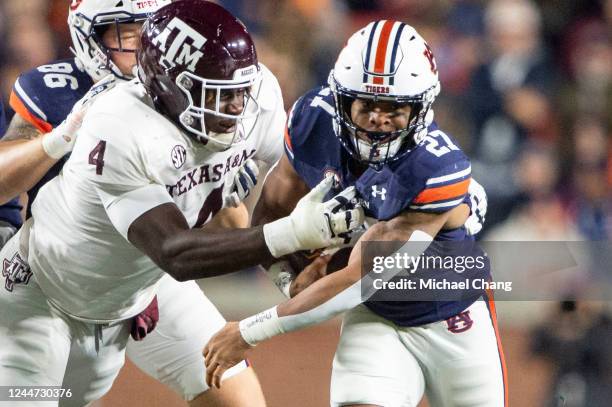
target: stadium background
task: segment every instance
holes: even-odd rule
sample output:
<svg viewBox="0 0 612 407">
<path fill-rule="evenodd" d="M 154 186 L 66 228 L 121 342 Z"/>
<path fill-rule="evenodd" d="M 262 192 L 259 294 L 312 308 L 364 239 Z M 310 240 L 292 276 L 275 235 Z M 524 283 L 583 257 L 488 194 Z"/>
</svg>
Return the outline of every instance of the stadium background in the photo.
<svg viewBox="0 0 612 407">
<path fill-rule="evenodd" d="M 440 0 L 229 0 L 219 2 L 240 17 L 255 36 L 259 58 L 279 77 L 287 109 L 306 89 L 324 83 L 338 52 L 350 34 L 371 20 L 392 17 L 416 26 L 435 52 L 443 90 L 434 107 L 438 123 L 457 139 L 473 160 L 473 175 L 486 187 L 490 203 L 483 239 L 524 241 L 609 240 L 612 230 L 612 149 L 610 144 L 612 57 L 612 0 Z M 498 309 L 509 376 L 510 399 L 513 406 L 607 406 L 612 398 L 612 325 L 609 315 L 610 303 L 589 301 L 543 302 L 500 302 Z M 339 327 L 337 320 L 305 331 L 277 338 L 256 348 L 250 357 L 260 377 L 270 406 L 318 407 L 327 405 L 331 361 Z M 0 4 L 0 87 L 5 102 L 18 73 L 68 55 L 70 39 L 65 21 L 69 0 L 3 0 Z M 199 283 L 228 319 L 238 319 L 283 299 L 260 272 L 245 272 Z M 183 405 L 173 393 L 145 376 L 128 363 L 110 393 L 95 406 L 162 406 Z M 568 298 L 580 297 L 580 289 L 568 286 Z"/>
</svg>

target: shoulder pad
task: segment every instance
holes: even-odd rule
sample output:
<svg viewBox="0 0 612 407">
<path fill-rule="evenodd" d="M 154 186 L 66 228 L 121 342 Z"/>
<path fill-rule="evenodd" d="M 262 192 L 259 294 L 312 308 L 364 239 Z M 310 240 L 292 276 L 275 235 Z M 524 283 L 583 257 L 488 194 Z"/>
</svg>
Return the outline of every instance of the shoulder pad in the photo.
<svg viewBox="0 0 612 407">
<path fill-rule="evenodd" d="M 471 167 L 469 159 L 457 145 L 455 140 L 440 130 L 436 129 L 429 132 L 422 142 L 408 155 L 411 165 L 403 171 L 408 171 L 412 177 L 416 177 L 420 190 L 410 203 L 410 209 L 438 212 L 444 212 L 462 203 L 468 189 L 471 176 Z"/>
<path fill-rule="evenodd" d="M 66 59 L 50 64 L 41 66 L 24 73 L 18 77 L 13 87 L 10 99 L 10 105 L 17 113 L 42 131 L 47 132 L 62 122 L 68 114 L 76 102 L 81 99 L 93 84 L 93 80 L 77 66 L 74 59 Z"/>
</svg>

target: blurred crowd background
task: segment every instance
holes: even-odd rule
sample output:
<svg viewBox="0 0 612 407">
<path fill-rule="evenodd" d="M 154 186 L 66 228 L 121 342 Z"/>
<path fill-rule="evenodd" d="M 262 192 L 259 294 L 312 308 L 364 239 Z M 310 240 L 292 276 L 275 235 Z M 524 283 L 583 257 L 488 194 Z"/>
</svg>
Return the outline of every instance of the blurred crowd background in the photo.
<svg viewBox="0 0 612 407">
<path fill-rule="evenodd" d="M 279 77 L 287 108 L 306 90 L 324 83 L 339 51 L 350 34 L 374 19 L 394 17 L 415 26 L 431 45 L 437 60 L 443 91 L 434 106 L 437 120 L 445 130 L 456 137 L 472 159 L 474 176 L 487 188 L 490 208 L 484 234 L 497 240 L 605 240 L 612 234 L 611 166 L 610 127 L 612 120 L 612 49 L 610 43 L 612 24 L 612 1 L 608 0 L 444 0 L 436 1 L 402 0 L 220 0 L 219 2 L 240 17 L 255 36 L 260 59 Z M 70 56 L 66 17 L 68 0 L 8 0 L 0 3 L 0 88 L 5 100 L 18 73 L 57 58 Z"/>
<path fill-rule="evenodd" d="M 441 77 L 442 91 L 434 106 L 436 119 L 443 129 L 457 138 L 472 160 L 474 177 L 484 185 L 489 195 L 489 210 L 483 235 L 486 240 L 610 240 L 612 233 L 612 146 L 610 141 L 612 118 L 612 0 L 439 0 L 218 0 L 242 20 L 255 36 L 259 58 L 276 74 L 281 84 L 287 109 L 306 89 L 324 84 L 339 51 L 350 34 L 374 19 L 395 18 L 415 26 L 432 47 Z M 559 304 L 525 304 L 520 314 L 509 312 L 508 325 L 535 331 L 523 349 L 525 359 L 535 354 L 552 361 L 549 406 L 559 405 L 561 393 L 565 407 L 610 405 L 612 384 L 612 324 L 604 310 L 610 306 L 566 300 Z M 5 100 L 18 73 L 70 54 L 66 17 L 69 0 L 7 0 L 0 2 L 0 94 Z"/>
</svg>

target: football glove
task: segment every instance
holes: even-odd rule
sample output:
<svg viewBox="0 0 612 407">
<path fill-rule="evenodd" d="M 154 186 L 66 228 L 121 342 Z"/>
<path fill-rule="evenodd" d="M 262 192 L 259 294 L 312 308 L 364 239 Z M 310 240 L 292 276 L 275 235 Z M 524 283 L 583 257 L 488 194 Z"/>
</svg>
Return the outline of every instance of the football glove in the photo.
<svg viewBox="0 0 612 407">
<path fill-rule="evenodd" d="M 473 236 L 480 232 L 484 224 L 487 210 L 487 195 L 482 185 L 472 178 L 468 188 L 468 192 L 471 203 L 471 213 L 464 225 L 468 234 Z"/>
<path fill-rule="evenodd" d="M 331 189 L 334 182 L 333 177 L 327 177 L 300 200 L 291 214 L 286 217 L 265 225 L 263 229 L 266 243 L 272 255 L 277 258 L 301 250 L 309 250 L 342 244 L 345 240 L 344 234 L 360 226 L 364 220 L 364 213 L 362 207 L 354 203 L 357 189 L 350 187 L 323 203 L 324 198 Z"/>
<path fill-rule="evenodd" d="M 255 187 L 259 173 L 259 169 L 256 163 L 252 159 L 248 159 L 241 167 L 234 177 L 233 182 L 226 184 L 224 196 L 224 207 L 238 207 L 243 200 L 250 194 L 251 190 Z"/>
</svg>

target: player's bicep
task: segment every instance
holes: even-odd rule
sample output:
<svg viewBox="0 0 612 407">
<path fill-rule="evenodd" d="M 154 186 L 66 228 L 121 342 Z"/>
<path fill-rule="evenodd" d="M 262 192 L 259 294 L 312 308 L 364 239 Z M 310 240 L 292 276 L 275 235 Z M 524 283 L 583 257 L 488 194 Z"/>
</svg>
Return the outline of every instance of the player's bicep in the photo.
<svg viewBox="0 0 612 407">
<path fill-rule="evenodd" d="M 253 225 L 263 224 L 287 215 L 291 212 L 299 200 L 310 190 L 294 169 L 286 155 L 283 155 L 277 165 L 272 169 L 267 178 L 263 187 L 262 195 L 255 210 Z"/>
<path fill-rule="evenodd" d="M 184 216 L 176 205 L 172 202 L 168 202 L 149 209 L 131 222 L 127 231 L 127 239 L 136 247 L 152 259 L 154 262 L 162 267 L 164 266 L 164 259 L 163 255 L 165 242 L 182 231 L 189 230 L 189 226 Z"/>
<path fill-rule="evenodd" d="M 170 196 L 162 185 L 155 184 L 151 184 L 138 187 L 133 186 L 109 184 L 95 184 L 96 192 L 108 216 L 116 230 L 125 238 L 129 240 L 128 234 L 131 226 L 134 222 L 144 214 L 159 206 L 167 204 L 171 204 L 175 206 Z"/>
<path fill-rule="evenodd" d="M 8 128 L 1 141 L 22 140 L 29 140 L 37 138 L 41 136 L 44 133 L 41 131 L 28 121 L 18 114 L 15 114 L 11 120 Z"/>
</svg>

